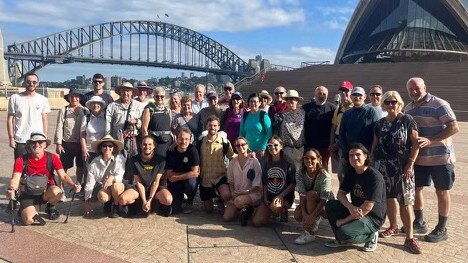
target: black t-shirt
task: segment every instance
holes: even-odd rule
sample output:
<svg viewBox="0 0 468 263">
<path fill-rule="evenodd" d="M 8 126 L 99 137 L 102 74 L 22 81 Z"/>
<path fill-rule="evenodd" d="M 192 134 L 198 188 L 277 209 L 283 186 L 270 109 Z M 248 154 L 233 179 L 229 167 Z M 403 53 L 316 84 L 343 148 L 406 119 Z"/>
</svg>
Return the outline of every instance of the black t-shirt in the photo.
<svg viewBox="0 0 468 263">
<path fill-rule="evenodd" d="M 105 92 L 99 95 L 95 95 L 93 91 L 87 92 L 89 93 L 84 94 L 84 98 L 83 101 L 80 101 L 80 105 L 81 103 L 84 107 L 86 103 L 86 102 L 92 98 L 94 96 L 99 96 L 106 102 L 106 106 L 113 102 L 114 100 L 111 95 Z"/>
<path fill-rule="evenodd" d="M 382 175 L 378 171 L 371 167 L 369 167 L 363 174 L 357 174 L 354 168 L 349 169 L 349 173 L 344 176 L 343 182 L 339 189 L 351 194 L 351 203 L 357 207 L 361 206 L 366 201 L 373 201 L 374 205 L 371 211 L 367 214 L 377 229 L 378 229 L 383 225 L 386 214 L 386 197 L 385 182 Z"/>
<path fill-rule="evenodd" d="M 310 148 L 323 149 L 329 147 L 329 142 L 330 132 L 332 125 L 332 121 L 333 115 L 336 107 L 332 102 L 327 102 L 323 105 L 317 105 L 315 101 L 312 101 L 302 106 L 305 112 L 304 135 L 305 133 L 305 147 Z"/>
<path fill-rule="evenodd" d="M 176 146 L 174 150 L 169 149 L 166 154 L 166 163 L 165 170 L 172 170 L 177 173 L 186 173 L 191 171 L 193 166 L 197 166 L 200 164 L 199 155 L 196 148 L 190 144 L 185 152 L 181 153 L 177 150 Z"/>
<path fill-rule="evenodd" d="M 141 183 L 147 188 L 149 188 L 154 180 L 155 176 L 158 174 L 163 174 L 159 182 L 159 187 L 167 187 L 167 180 L 166 176 L 164 172 L 165 164 L 165 159 L 160 156 L 155 154 L 152 159 L 147 162 L 142 161 L 140 153 L 131 158 L 130 162 L 127 162 L 127 167 L 126 172 L 130 176 L 129 180 L 133 181 L 133 175 L 140 175 Z"/>
<path fill-rule="evenodd" d="M 296 172 L 294 164 L 289 161 L 285 159 L 281 159 L 280 161 L 274 162 L 265 163 L 265 164 L 262 170 L 262 184 L 266 187 L 267 191 L 268 198 L 271 202 L 271 200 L 282 192 L 288 187 L 292 184 L 296 185 L 296 178 L 295 176 Z M 294 198 L 294 191 L 292 191 L 285 197 L 290 203 Z"/>
</svg>

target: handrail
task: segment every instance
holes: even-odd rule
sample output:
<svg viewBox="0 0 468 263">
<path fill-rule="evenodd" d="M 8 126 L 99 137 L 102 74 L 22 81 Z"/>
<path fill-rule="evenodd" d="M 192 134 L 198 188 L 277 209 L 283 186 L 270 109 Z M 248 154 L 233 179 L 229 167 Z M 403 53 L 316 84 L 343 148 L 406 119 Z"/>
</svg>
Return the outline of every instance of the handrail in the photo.
<svg viewBox="0 0 468 263">
<path fill-rule="evenodd" d="M 261 75 L 266 73 L 266 69 L 264 68 L 255 74 L 246 77 L 235 83 L 234 82 L 234 86 L 237 88 L 240 87 L 244 85 L 250 84 L 254 81 L 258 79 Z"/>
<path fill-rule="evenodd" d="M 313 61 L 311 62 L 301 62 L 301 68 L 310 66 L 319 65 L 330 64 L 330 61 Z"/>
</svg>

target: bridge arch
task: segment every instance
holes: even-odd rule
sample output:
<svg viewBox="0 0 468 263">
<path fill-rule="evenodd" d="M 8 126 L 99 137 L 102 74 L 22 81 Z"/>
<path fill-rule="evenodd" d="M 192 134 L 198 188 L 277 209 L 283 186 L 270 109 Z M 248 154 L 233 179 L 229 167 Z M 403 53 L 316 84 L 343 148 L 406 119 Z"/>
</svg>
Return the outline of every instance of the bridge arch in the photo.
<svg viewBox="0 0 468 263">
<path fill-rule="evenodd" d="M 31 71 L 36 71 L 49 64 L 58 63 L 71 63 L 75 62 L 132 65 L 168 68 L 199 71 L 228 75 L 234 78 L 249 76 L 254 73 L 254 69 L 232 51 L 220 43 L 202 34 L 187 28 L 164 22 L 132 20 L 126 21 L 109 22 L 70 29 L 32 40 L 20 43 L 15 43 L 8 46 L 4 57 L 8 59 L 8 66 L 10 78 L 14 83 L 22 78 L 25 73 Z"/>
</svg>

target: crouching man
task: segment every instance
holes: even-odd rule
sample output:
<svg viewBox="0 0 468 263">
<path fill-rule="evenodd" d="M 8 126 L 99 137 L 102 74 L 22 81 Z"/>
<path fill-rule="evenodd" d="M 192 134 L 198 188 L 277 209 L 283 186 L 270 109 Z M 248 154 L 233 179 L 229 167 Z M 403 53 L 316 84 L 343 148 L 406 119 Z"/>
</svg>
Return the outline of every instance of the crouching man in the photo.
<svg viewBox="0 0 468 263">
<path fill-rule="evenodd" d="M 119 204 L 123 206 L 134 204 L 131 207 L 130 215 L 144 212 L 146 216 L 151 210 L 156 211 L 161 215 L 166 217 L 171 214 L 172 195 L 167 188 L 167 179 L 164 173 L 165 165 L 165 159 L 160 155 L 154 153 L 156 148 L 155 139 L 152 135 L 148 135 L 142 138 L 141 149 L 141 153 L 133 156 L 127 164 L 126 172 L 129 180 L 133 180 L 133 186 L 125 191 L 119 198 Z"/>
<path fill-rule="evenodd" d="M 18 157 L 15 161 L 12 177 L 5 197 L 11 200 L 16 198 L 16 191 L 20 192 L 19 199 L 22 219 L 25 225 L 30 225 L 36 222 L 44 226 L 45 222 L 39 214 L 40 205 L 47 203 L 46 212 L 50 220 L 55 220 L 59 218 L 59 211 L 55 208 L 55 204 L 60 201 L 63 191 L 56 185 L 56 181 L 54 177 L 54 169 L 57 173 L 60 181 L 70 186 L 77 192 L 81 191 L 81 186 L 74 183 L 72 179 L 67 175 L 58 156 L 44 150 L 52 143 L 43 132 L 32 132 L 30 138 L 26 143 L 31 152 Z"/>
</svg>

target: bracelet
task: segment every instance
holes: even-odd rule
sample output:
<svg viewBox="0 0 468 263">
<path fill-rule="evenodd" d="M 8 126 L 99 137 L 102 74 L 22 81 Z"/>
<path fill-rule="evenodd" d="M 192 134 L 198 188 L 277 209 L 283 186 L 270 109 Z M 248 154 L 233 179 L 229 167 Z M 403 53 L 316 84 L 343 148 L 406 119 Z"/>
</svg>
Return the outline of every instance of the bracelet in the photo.
<svg viewBox="0 0 468 263">
<path fill-rule="evenodd" d="M 15 189 L 11 186 L 9 186 L 7 190 L 11 190 L 15 191 Z"/>
</svg>

